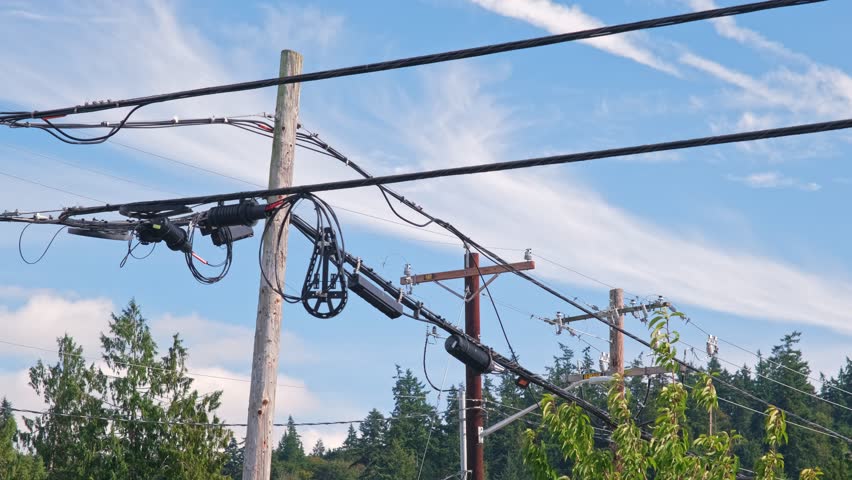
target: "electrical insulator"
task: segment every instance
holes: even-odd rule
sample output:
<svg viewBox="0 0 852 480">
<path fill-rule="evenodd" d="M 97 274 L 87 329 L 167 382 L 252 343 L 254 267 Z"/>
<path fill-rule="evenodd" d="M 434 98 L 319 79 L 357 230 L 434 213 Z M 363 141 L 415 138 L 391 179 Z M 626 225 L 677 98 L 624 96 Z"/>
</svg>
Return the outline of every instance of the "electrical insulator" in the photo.
<svg viewBox="0 0 852 480">
<path fill-rule="evenodd" d="M 556 312 L 555 319 L 556 326 L 557 330 L 557 335 L 562 333 L 564 326 L 564 316 L 562 312 Z"/>
<path fill-rule="evenodd" d="M 404 268 L 404 272 L 405 284 L 406 293 L 411 294 L 413 293 L 412 272 L 412 268 L 410 263 L 406 263 Z"/>
<path fill-rule="evenodd" d="M 706 351 L 709 356 L 714 356 L 718 354 L 718 338 L 713 335 L 709 335 L 707 340 L 706 347 Z"/>
<path fill-rule="evenodd" d="M 600 357 L 599 359 L 599 363 L 600 371 L 603 373 L 608 371 L 610 367 L 610 357 L 609 353 L 602 352 Z"/>
<path fill-rule="evenodd" d="M 638 310 L 634 310 L 630 312 L 634 318 L 639 319 L 640 317 Z M 635 298 L 630 300 L 630 304 L 631 308 L 635 308 L 637 304 L 637 302 Z"/>
<path fill-rule="evenodd" d="M 479 374 L 488 373 L 497 370 L 496 366 L 493 361 L 490 352 L 484 348 L 475 344 L 466 338 L 455 333 L 446 339 L 445 346 L 446 351 L 451 355 Z"/>
<path fill-rule="evenodd" d="M 532 250 L 531 248 L 527 248 L 526 250 L 525 248 L 524 259 L 526 261 L 532 261 Z"/>
</svg>

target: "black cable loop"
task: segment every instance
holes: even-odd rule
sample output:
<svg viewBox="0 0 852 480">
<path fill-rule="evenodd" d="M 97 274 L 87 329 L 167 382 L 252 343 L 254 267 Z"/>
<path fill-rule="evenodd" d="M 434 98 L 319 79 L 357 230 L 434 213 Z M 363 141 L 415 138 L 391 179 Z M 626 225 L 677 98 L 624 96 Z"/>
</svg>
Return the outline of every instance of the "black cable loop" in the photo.
<svg viewBox="0 0 852 480">
<path fill-rule="evenodd" d="M 22 249 L 22 239 L 25 232 L 33 223 L 27 223 L 22 230 L 19 236 L 18 245 L 18 250 L 20 258 L 28 265 L 33 265 L 39 263 L 44 257 L 47 253 L 51 247 L 54 241 L 61 232 L 67 228 L 67 226 L 63 226 L 55 232 L 51 239 L 41 254 L 36 260 L 32 261 L 27 260 L 24 255 Z"/>
</svg>

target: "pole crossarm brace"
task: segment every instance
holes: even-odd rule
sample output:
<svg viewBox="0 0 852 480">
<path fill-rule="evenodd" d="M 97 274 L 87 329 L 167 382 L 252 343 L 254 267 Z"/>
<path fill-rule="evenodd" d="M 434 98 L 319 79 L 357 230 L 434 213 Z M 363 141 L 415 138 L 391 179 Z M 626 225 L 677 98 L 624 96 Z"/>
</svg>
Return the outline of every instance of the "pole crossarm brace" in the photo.
<svg viewBox="0 0 852 480">
<path fill-rule="evenodd" d="M 671 303 L 663 301 L 662 302 L 658 301 L 653 303 L 621 308 L 615 310 L 616 314 L 622 314 L 643 311 L 649 311 L 658 309 L 671 307 Z M 595 315 L 587 314 L 569 317 L 562 319 L 563 324 L 584 320 L 602 317 L 606 318 L 611 316 L 612 312 L 609 310 L 604 310 Z M 554 325 L 556 325 L 556 320 L 550 319 L 542 319 L 547 323 Z"/>
</svg>

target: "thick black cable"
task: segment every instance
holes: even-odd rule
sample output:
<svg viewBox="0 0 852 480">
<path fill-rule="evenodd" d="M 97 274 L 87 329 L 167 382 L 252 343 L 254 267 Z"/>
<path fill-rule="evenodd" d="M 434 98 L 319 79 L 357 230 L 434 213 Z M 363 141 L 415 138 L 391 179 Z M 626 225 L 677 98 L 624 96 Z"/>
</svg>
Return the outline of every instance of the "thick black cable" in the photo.
<svg viewBox="0 0 852 480">
<path fill-rule="evenodd" d="M 846 119 L 723 135 L 635 146 L 543 157 L 423 171 L 366 178 L 280 188 L 239 192 L 234 193 L 180 198 L 150 202 L 142 202 L 87 208 L 68 208 L 62 218 L 72 215 L 79 215 L 117 211 L 121 206 L 143 207 L 159 203 L 167 203 L 181 205 L 213 203 L 222 201 L 235 200 L 302 193 L 340 190 L 455 176 L 573 163 L 599 159 L 709 146 L 802 135 L 847 129 L 852 128 L 852 118 Z"/>
<path fill-rule="evenodd" d="M 653 376 L 649 376 L 647 381 L 647 385 L 644 399 L 641 403 L 641 405 L 633 419 L 634 423 L 637 422 L 641 415 L 644 411 L 646 407 L 648 402 L 651 389 L 652 380 Z"/>
<path fill-rule="evenodd" d="M 66 143 L 72 144 L 83 145 L 98 144 L 104 142 L 119 132 L 134 113 L 145 105 L 138 105 L 130 110 L 117 126 L 113 127 L 109 133 L 98 137 L 85 138 L 77 137 L 67 133 L 62 128 L 56 128 L 48 118 L 41 118 L 52 129 L 44 129 L 49 133 L 58 139 Z"/>
<path fill-rule="evenodd" d="M 431 380 L 429 376 L 428 371 L 426 360 L 426 356 L 428 344 L 429 334 L 427 333 L 424 343 L 423 354 L 423 367 L 424 375 L 427 381 L 431 388 L 438 392 L 449 392 L 454 389 L 443 389 L 436 386 Z"/>
<path fill-rule="evenodd" d="M 194 89 L 164 94 L 120 100 L 111 100 L 84 105 L 42 111 L 22 112 L 1 112 L 0 124 L 31 118 L 53 117 L 144 105 L 203 96 L 243 91 L 282 85 L 315 81 L 411 67 L 496 54 L 618 34 L 675 25 L 704 20 L 785 7 L 822 2 L 826 0 L 770 0 L 760 2 L 689 13 L 573 32 L 439 53 L 296 75 Z"/>
<path fill-rule="evenodd" d="M 344 163 L 345 165 L 354 170 L 365 178 L 373 178 L 373 176 L 355 162 L 320 139 L 318 135 L 313 133 L 303 134 L 297 132 L 297 138 L 314 145 L 322 150 L 317 150 L 301 144 L 302 147 L 328 156 L 336 159 Z M 379 185 L 378 187 L 386 203 L 394 215 L 408 224 L 420 228 L 426 227 L 432 223 L 433 219 L 427 217 L 427 221 L 420 223 L 407 218 L 397 211 L 393 204 L 388 197 L 389 194 L 405 205 L 422 214 L 421 208 L 401 195 L 385 186 Z M 299 126 L 304 130 L 308 130 L 301 126 Z"/>
<path fill-rule="evenodd" d="M 478 263 L 477 261 L 474 265 L 483 284 L 498 321 L 499 325 L 512 357 L 513 361 L 518 361 L 518 358 L 514 349 L 509 339 L 497 307 L 491 294 L 488 283 L 485 279 L 479 267 Z"/>
<path fill-rule="evenodd" d="M 18 249 L 20 258 L 27 264 L 32 265 L 39 263 L 44 257 L 47 253 L 51 247 L 54 241 L 61 232 L 67 228 L 67 226 L 63 226 L 56 231 L 47 245 L 41 254 L 36 260 L 32 261 L 27 260 L 24 255 L 22 249 L 22 239 L 25 232 L 32 223 L 29 223 L 24 226 L 19 236 L 18 245 Z"/>
</svg>

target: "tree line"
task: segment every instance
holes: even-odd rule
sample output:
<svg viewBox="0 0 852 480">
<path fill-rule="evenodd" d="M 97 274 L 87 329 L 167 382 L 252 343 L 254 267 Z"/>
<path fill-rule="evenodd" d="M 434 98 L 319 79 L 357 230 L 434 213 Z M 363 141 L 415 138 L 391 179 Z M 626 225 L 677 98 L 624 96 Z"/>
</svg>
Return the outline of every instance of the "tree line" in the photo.
<svg viewBox="0 0 852 480">
<path fill-rule="evenodd" d="M 23 425 L 18 426 L 12 405 L 5 401 L 0 406 L 0 479 L 242 479 L 242 444 L 216 415 L 222 392 L 203 395 L 194 389 L 185 367 L 188 352 L 178 334 L 173 336 L 167 350 L 159 351 L 138 305 L 132 301 L 121 313 L 112 315 L 107 332 L 101 334 L 101 367 L 87 360 L 81 347 L 68 335 L 58 338 L 59 360 L 51 366 L 39 361 L 29 370 L 30 385 L 44 401 L 43 414 L 23 414 Z M 725 454 L 749 472 L 764 467 L 770 451 L 778 458 L 772 478 L 799 478 L 800 472 L 819 467 L 824 479 L 852 479 L 852 455 L 846 442 L 791 425 L 784 429 L 785 442 L 768 443 L 765 406 L 726 386 L 725 382 L 843 435 L 852 436 L 852 378 L 852 360 L 847 358 L 835 377 L 823 378 L 819 389 L 809 382 L 810 369 L 799 348 L 800 333 L 787 334 L 752 369 L 745 367 L 729 372 L 714 358 L 704 367 L 721 381 L 710 380 L 714 397 L 742 405 L 721 401 L 708 410 L 707 401 L 684 402 L 675 430 L 669 432 L 671 444 L 689 445 L 712 430 L 733 433 Z M 429 402 L 428 389 L 412 371 L 396 368 L 392 392 L 394 408 L 388 413 L 372 409 L 362 421 L 349 425 L 347 439 L 337 448 L 327 448 L 322 441 L 305 446 L 292 417 L 273 454 L 272 479 L 356 480 L 459 478 L 458 385 L 443 392 L 441 409 Z M 554 427 L 554 415 L 571 407 L 551 403 L 544 413 L 533 413 L 486 438 L 486 478 L 504 480 L 541 478 L 544 471 L 584 478 L 583 467 L 548 437 L 566 433 Z M 672 405 L 672 384 L 708 389 L 705 377 L 679 372 L 670 375 L 626 378 L 623 408 L 613 404 L 612 390 L 597 386 L 581 386 L 576 394 L 615 415 L 627 411 L 632 426 L 656 432 L 661 414 Z M 542 391 L 519 388 L 511 375 L 485 376 L 483 407 L 488 425 L 542 400 Z M 559 352 L 545 371 L 549 380 L 564 385 L 567 375 L 595 371 L 595 363 L 588 348 L 578 352 L 560 343 Z M 599 453 L 611 450 L 614 438 L 627 443 L 630 431 L 614 431 L 590 419 L 588 447 Z M 666 478 L 654 469 L 638 478 Z M 608 478 L 635 478 L 616 471 Z M 647 459 L 657 457 L 637 446 Z M 635 359 L 632 366 L 642 366 L 642 359 Z"/>
</svg>

